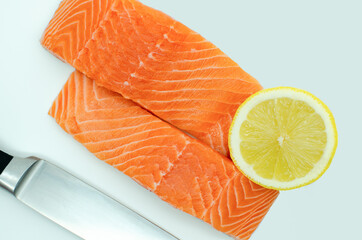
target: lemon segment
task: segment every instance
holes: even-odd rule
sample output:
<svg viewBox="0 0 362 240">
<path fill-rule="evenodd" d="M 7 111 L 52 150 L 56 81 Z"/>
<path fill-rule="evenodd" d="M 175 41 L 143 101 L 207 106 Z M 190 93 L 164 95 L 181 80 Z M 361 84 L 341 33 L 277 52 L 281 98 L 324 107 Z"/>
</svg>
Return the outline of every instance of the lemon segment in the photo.
<svg viewBox="0 0 362 240">
<path fill-rule="evenodd" d="M 229 135 L 229 145 L 231 156 L 235 164 L 248 178 L 264 187 L 281 190 L 294 189 L 311 183 L 320 177 L 329 166 L 335 152 L 337 144 L 337 132 L 333 115 L 323 102 L 308 92 L 299 89 L 288 87 L 281 87 L 263 90 L 249 97 L 238 109 L 231 125 Z"/>
</svg>

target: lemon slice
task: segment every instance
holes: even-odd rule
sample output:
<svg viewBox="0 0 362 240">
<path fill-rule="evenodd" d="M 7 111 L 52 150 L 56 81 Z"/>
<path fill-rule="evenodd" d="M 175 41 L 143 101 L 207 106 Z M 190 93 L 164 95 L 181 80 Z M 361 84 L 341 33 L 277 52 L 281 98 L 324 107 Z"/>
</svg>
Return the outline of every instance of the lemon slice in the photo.
<svg viewBox="0 0 362 240">
<path fill-rule="evenodd" d="M 336 150 L 337 144 L 337 132 L 335 123 L 332 113 L 322 101 L 306 91 L 289 87 L 279 87 L 260 91 L 248 98 L 239 108 L 236 113 L 229 131 L 229 145 L 231 157 L 238 168 L 252 181 L 267 188 L 282 190 L 294 189 L 311 183 L 318 179 L 328 168 Z"/>
</svg>

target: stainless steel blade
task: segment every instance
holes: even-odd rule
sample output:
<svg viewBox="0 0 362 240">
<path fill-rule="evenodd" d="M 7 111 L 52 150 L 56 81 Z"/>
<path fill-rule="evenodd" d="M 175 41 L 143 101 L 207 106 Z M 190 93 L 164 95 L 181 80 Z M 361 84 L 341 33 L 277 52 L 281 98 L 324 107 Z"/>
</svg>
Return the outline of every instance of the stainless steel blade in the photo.
<svg viewBox="0 0 362 240">
<path fill-rule="evenodd" d="M 14 158 L 9 165 L 0 176 L 0 185 L 5 186 L 10 191 L 14 190 L 15 196 L 21 201 L 38 212 L 84 239 L 106 239 L 114 240 L 118 239 L 137 240 L 145 239 L 150 240 L 161 240 L 178 239 L 149 221 L 123 205 L 80 180 L 61 169 L 43 160 L 39 160 L 34 163 L 25 163 L 30 167 L 28 172 L 24 171 L 24 167 L 19 167 L 20 158 Z M 14 178 L 7 179 L 6 174 L 11 175 L 8 171 L 19 172 L 24 174 L 20 181 L 14 185 Z"/>
</svg>

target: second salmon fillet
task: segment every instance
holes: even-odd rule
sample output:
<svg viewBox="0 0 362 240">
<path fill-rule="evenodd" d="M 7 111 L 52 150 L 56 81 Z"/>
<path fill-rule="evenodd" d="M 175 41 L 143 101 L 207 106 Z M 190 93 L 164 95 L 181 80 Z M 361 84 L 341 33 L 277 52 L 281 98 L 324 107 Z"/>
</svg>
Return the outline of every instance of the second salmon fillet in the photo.
<svg viewBox="0 0 362 240">
<path fill-rule="evenodd" d="M 64 61 L 69 63 L 102 86 L 113 91 L 120 93 L 127 99 L 131 99 L 164 120 L 196 137 L 224 155 L 228 156 L 228 130 L 236 110 L 241 103 L 250 95 L 261 89 L 261 85 L 219 49 L 200 35 L 169 16 L 134 0 L 64 0 L 56 12 L 45 31 L 42 40 L 43 46 Z"/>
<path fill-rule="evenodd" d="M 151 114 L 133 102 L 124 98 L 119 94 L 98 86 L 91 80 L 79 72 L 74 72 L 69 79 L 54 103 L 49 113 L 65 131 L 69 133 L 92 153 L 100 159 L 120 170 L 173 206 L 210 224 L 218 230 L 238 239 L 248 239 L 257 227 L 278 195 L 278 191 L 264 188 L 250 181 L 237 170 L 231 161 L 197 140 L 190 137 Z"/>
</svg>

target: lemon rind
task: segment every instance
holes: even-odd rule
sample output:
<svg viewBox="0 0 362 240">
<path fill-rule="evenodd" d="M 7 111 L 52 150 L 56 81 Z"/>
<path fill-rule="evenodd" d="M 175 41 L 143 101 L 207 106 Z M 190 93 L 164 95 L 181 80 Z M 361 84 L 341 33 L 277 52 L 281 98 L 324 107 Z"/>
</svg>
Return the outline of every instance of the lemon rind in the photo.
<svg viewBox="0 0 362 240">
<path fill-rule="evenodd" d="M 264 187 L 277 190 L 289 190 L 301 187 L 313 183 L 322 176 L 329 167 L 335 154 L 338 143 L 338 135 L 334 117 L 329 108 L 318 98 L 312 94 L 304 90 L 291 87 L 279 87 L 275 88 L 265 89 L 254 94 L 247 99 L 240 106 L 236 112 L 229 131 L 228 140 L 230 155 L 236 167 L 248 178 L 252 181 Z M 327 138 L 327 143 L 326 150 L 321 159 L 322 159 L 313 170 L 304 177 L 287 182 L 281 182 L 274 180 L 265 179 L 257 175 L 248 164 L 239 164 L 244 162 L 243 161 L 240 153 L 235 153 L 235 149 L 240 152 L 239 146 L 232 146 L 233 142 L 233 138 L 239 138 L 234 136 L 239 133 L 239 129 L 232 131 L 237 123 L 242 123 L 246 118 L 247 113 L 257 104 L 265 100 L 272 99 L 281 97 L 290 97 L 297 100 L 309 100 L 307 102 L 322 118 L 326 126 Z M 263 95 L 265 97 L 259 97 Z"/>
</svg>

